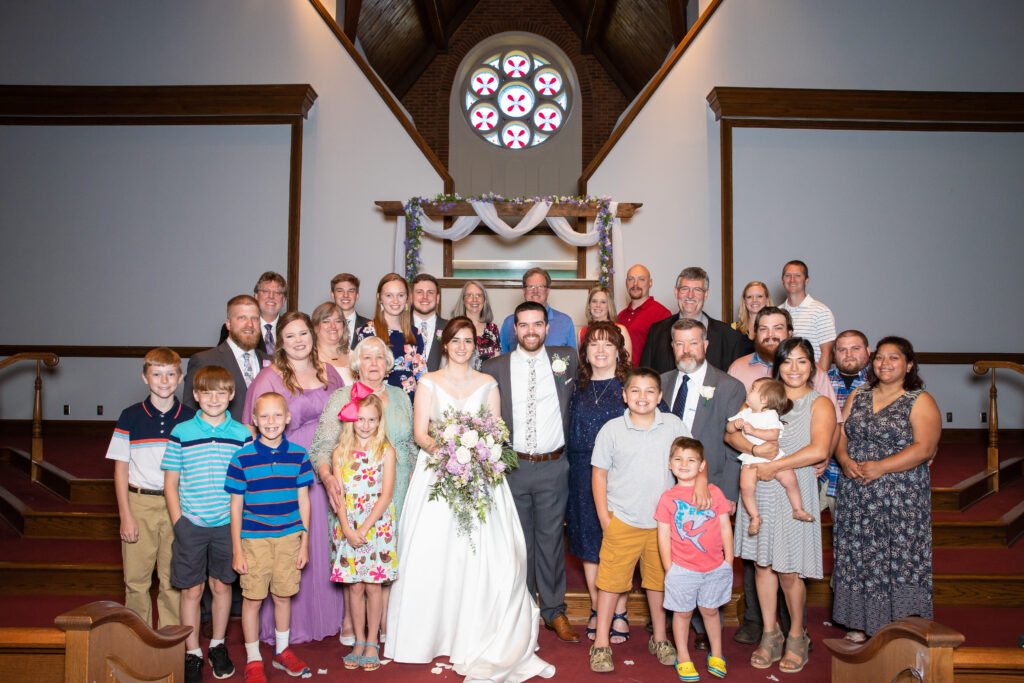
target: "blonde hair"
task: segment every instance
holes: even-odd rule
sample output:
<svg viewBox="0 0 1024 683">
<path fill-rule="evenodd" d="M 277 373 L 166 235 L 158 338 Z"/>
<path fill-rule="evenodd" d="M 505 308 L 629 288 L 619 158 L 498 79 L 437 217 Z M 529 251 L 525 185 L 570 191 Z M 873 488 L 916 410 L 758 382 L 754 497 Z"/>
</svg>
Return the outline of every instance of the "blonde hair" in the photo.
<svg viewBox="0 0 1024 683">
<path fill-rule="evenodd" d="M 337 445 L 332 453 L 332 469 L 335 476 L 342 477 L 344 471 L 352 466 L 355 461 L 356 437 L 354 428 L 355 422 L 344 421 Z M 383 404 L 380 398 L 375 394 L 371 394 L 356 403 L 360 409 L 371 405 L 378 411 L 379 421 L 376 432 L 366 446 L 367 454 L 382 454 L 387 447 L 391 446 L 387 433 L 387 428 Z"/>
<path fill-rule="evenodd" d="M 744 334 L 749 335 L 751 322 L 745 302 L 745 296 L 748 290 L 754 286 L 758 286 L 762 288 L 765 294 L 766 299 L 764 307 L 774 306 L 770 291 L 766 284 L 760 281 L 751 281 L 743 288 L 739 302 L 737 314 L 736 329 Z"/>
<path fill-rule="evenodd" d="M 595 322 L 592 315 L 590 305 L 593 298 L 597 293 L 604 293 L 606 297 L 608 313 L 608 321 L 615 323 L 617 315 L 610 290 L 606 287 L 601 285 L 596 285 L 589 290 L 586 304 L 585 317 L 589 325 Z"/>
</svg>

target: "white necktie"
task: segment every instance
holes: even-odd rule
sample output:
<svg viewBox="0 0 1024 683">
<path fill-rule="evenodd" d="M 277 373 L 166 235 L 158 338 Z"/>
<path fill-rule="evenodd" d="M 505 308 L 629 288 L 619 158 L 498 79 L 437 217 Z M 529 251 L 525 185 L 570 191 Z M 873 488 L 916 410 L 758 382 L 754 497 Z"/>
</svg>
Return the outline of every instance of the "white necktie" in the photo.
<svg viewBox="0 0 1024 683">
<path fill-rule="evenodd" d="M 243 365 L 243 376 L 247 387 L 250 385 L 254 378 L 252 362 L 250 356 L 250 352 L 247 351 L 242 353 Z"/>
<path fill-rule="evenodd" d="M 537 384 L 536 365 L 537 357 L 527 359 L 528 368 L 527 385 L 526 441 L 526 449 L 528 453 L 532 454 L 536 453 L 537 447 Z"/>
</svg>

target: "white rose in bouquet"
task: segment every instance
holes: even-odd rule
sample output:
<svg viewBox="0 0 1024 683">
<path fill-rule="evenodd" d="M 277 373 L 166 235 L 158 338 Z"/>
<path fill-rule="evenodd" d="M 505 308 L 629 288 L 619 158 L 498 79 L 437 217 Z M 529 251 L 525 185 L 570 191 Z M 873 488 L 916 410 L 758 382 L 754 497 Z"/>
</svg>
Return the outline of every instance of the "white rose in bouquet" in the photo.
<svg viewBox="0 0 1024 683">
<path fill-rule="evenodd" d="M 492 435 L 487 434 L 484 439 L 484 443 L 488 449 L 492 448 L 495 444 L 495 441 Z"/>
<path fill-rule="evenodd" d="M 474 448 L 479 440 L 479 433 L 475 430 L 468 430 L 461 436 L 461 444 L 467 448 L 471 449 Z"/>
<path fill-rule="evenodd" d="M 502 446 L 499 444 L 495 444 L 490 447 L 490 456 L 489 458 L 491 462 L 496 462 L 501 459 L 502 453 Z"/>
<path fill-rule="evenodd" d="M 472 456 L 470 451 L 466 448 L 461 446 L 455 451 L 455 456 L 458 463 L 462 464 L 466 464 L 470 462 Z"/>
<path fill-rule="evenodd" d="M 457 428 L 454 424 L 450 424 L 446 426 L 442 434 L 443 438 L 448 441 L 453 440 L 457 434 Z"/>
</svg>

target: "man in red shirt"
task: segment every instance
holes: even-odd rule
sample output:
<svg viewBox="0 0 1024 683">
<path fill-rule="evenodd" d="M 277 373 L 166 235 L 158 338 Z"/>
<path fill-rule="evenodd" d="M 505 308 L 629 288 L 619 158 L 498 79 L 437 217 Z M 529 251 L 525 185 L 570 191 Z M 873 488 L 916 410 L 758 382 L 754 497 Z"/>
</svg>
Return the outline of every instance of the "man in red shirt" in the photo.
<svg viewBox="0 0 1024 683">
<path fill-rule="evenodd" d="M 637 367 L 651 325 L 670 316 L 671 312 L 657 301 L 649 294 L 652 283 L 650 272 L 645 266 L 638 264 L 628 269 L 626 277 L 626 285 L 631 303 L 617 315 L 617 322 L 625 326 L 630 334 L 632 345 L 632 364 Z"/>
</svg>

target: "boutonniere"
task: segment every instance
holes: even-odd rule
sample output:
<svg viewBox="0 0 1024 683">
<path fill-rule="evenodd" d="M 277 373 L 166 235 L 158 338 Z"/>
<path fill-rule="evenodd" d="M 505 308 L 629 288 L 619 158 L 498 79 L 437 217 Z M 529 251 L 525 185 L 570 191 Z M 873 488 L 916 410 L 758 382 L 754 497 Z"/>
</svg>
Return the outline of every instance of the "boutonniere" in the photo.
<svg viewBox="0 0 1024 683">
<path fill-rule="evenodd" d="M 700 395 L 704 400 L 704 405 L 707 406 L 714 395 L 715 391 L 715 386 L 702 386 L 700 390 Z"/>
<path fill-rule="evenodd" d="M 266 359 L 262 361 L 262 367 L 266 368 L 271 366 L 272 362 L 270 359 Z"/>
<path fill-rule="evenodd" d="M 568 381 L 566 375 L 569 366 L 568 361 L 568 356 L 561 356 L 557 353 L 552 355 L 551 365 L 552 371 L 557 379 L 558 378 L 564 382 Z"/>
</svg>

